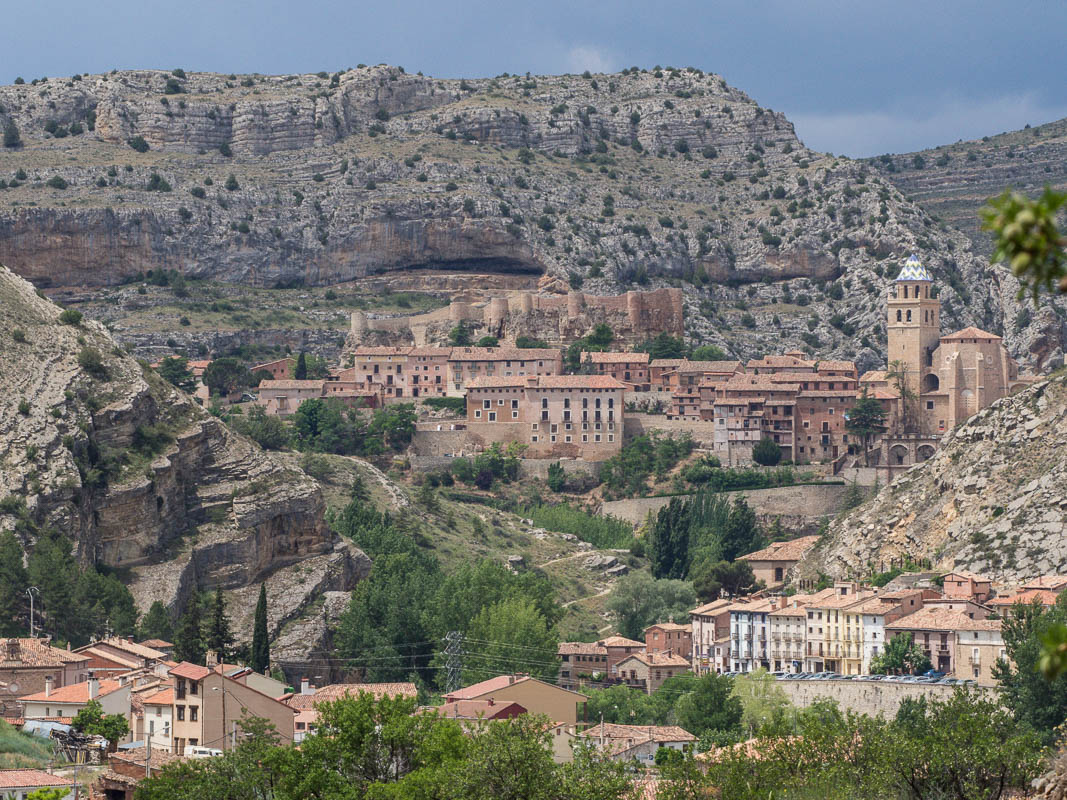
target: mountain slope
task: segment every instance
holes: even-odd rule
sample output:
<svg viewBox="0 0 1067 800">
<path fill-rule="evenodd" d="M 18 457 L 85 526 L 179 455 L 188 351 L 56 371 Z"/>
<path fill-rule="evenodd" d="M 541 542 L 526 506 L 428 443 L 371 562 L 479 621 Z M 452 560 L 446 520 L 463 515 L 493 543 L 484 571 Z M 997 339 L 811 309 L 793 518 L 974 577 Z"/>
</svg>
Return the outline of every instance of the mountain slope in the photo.
<svg viewBox="0 0 1067 800">
<path fill-rule="evenodd" d="M 126 570 L 131 590 L 142 612 L 156 599 L 178 611 L 193 591 L 223 587 L 239 598 L 241 589 L 270 578 L 272 590 L 286 595 L 286 603 L 275 606 L 274 630 L 304 610 L 319 590 L 348 590 L 370 565 L 363 553 L 340 542 L 325 524 L 322 494 L 316 482 L 296 468 L 288 467 L 230 430 L 152 372 L 119 350 L 101 324 L 64 318 L 57 306 L 36 294 L 30 284 L 0 266 L 0 365 L 7 390 L 0 401 L 0 496 L 21 498 L 25 503 L 0 505 L 0 528 L 15 529 L 25 547 L 33 547 L 35 531 L 44 525 L 57 528 L 74 539 L 81 562 Z M 238 618 L 247 611 L 238 603 L 233 612 Z"/>
<path fill-rule="evenodd" d="M 329 284 L 415 268 L 559 276 L 600 294 L 635 285 L 683 285 L 691 337 L 745 357 L 796 346 L 825 357 L 855 358 L 864 369 L 884 362 L 884 293 L 906 255 L 917 251 L 941 283 L 946 324 L 1003 331 L 1015 355 L 1039 365 L 1063 347 L 1059 319 L 1033 320 L 1045 335 L 1016 336 L 1015 279 L 975 255 L 967 238 L 935 221 L 864 164 L 811 152 L 797 138 L 790 122 L 710 73 L 669 68 L 608 75 L 502 76 L 493 79 L 439 80 L 379 65 L 329 75 L 229 76 L 204 73 L 120 72 L 0 88 L 1 121 L 16 124 L 24 146 L 0 151 L 0 172 L 10 187 L 0 194 L 0 258 L 41 286 L 110 287 L 150 269 L 175 269 L 194 277 L 260 286 Z"/>
<path fill-rule="evenodd" d="M 871 565 L 888 564 L 892 557 L 930 558 L 937 569 L 966 569 L 1007 580 L 1064 572 L 1067 565 L 1067 379 L 1062 373 L 992 405 L 949 433 L 935 457 L 909 470 L 869 501 L 833 524 L 802 570 L 808 577 L 819 571 L 838 577 L 868 574 Z"/>
<path fill-rule="evenodd" d="M 910 153 L 888 155 L 866 160 L 911 199 L 921 204 L 927 211 L 965 233 L 980 254 L 987 256 L 993 251 L 990 236 L 980 230 L 980 210 L 989 198 L 999 194 L 1009 187 L 1028 193 L 1038 193 L 1047 184 L 1060 190 L 1067 188 L 1067 118 L 1046 124 Z"/>
</svg>

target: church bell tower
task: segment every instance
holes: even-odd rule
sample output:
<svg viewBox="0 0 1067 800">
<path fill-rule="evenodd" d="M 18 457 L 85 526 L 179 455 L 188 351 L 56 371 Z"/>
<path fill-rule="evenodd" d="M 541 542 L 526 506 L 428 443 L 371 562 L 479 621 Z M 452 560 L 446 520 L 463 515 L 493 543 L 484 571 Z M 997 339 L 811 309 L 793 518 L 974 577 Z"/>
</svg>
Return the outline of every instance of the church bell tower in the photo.
<svg viewBox="0 0 1067 800">
<path fill-rule="evenodd" d="M 932 369 L 932 356 L 940 341 L 940 301 L 933 293 L 933 279 L 914 253 L 907 260 L 890 291 L 888 302 L 888 344 L 887 363 L 900 362 L 905 365 L 908 389 L 919 394 L 922 376 Z"/>
</svg>

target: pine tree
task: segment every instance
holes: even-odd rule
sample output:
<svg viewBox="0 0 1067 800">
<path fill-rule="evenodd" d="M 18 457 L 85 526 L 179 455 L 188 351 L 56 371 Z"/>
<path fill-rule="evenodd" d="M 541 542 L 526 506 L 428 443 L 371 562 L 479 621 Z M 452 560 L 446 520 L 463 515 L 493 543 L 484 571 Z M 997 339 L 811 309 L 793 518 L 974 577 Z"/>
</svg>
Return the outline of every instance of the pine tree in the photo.
<svg viewBox="0 0 1067 800">
<path fill-rule="evenodd" d="M 261 590 L 255 612 L 250 664 L 252 669 L 262 674 L 266 674 L 269 668 L 269 648 L 267 624 L 267 601 L 266 588 L 265 583 L 261 585 Z"/>
<path fill-rule="evenodd" d="M 861 437 L 863 443 L 864 463 L 869 467 L 869 451 L 871 440 L 873 436 L 886 430 L 886 411 L 878 400 L 868 396 L 866 386 L 861 396 L 849 411 L 846 421 L 846 429 L 851 433 Z"/>
<path fill-rule="evenodd" d="M 149 639 L 159 639 L 165 641 L 173 641 L 174 631 L 170 615 L 163 603 L 157 600 L 152 605 L 142 620 L 139 629 L 139 634 L 142 640 Z"/>
<path fill-rule="evenodd" d="M 219 661 L 223 662 L 233 642 L 233 636 L 230 629 L 230 623 L 225 611 L 225 603 L 220 586 L 216 591 L 206 639 L 206 648 L 215 652 Z"/>
<path fill-rule="evenodd" d="M 307 380 L 307 370 L 306 357 L 304 352 L 300 352 L 297 361 L 294 373 L 294 380 Z"/>
<path fill-rule="evenodd" d="M 201 627 L 200 603 L 198 598 L 193 597 L 189 601 L 180 620 L 175 640 L 175 658 L 180 661 L 186 661 L 199 664 L 204 662 L 204 646 Z"/>
<path fill-rule="evenodd" d="M 27 574 L 23 564 L 23 552 L 20 543 L 11 531 L 0 532 L 0 635 L 7 636 L 19 635 L 26 627 L 27 618 L 23 613 L 23 608 L 27 599 L 26 591 L 28 584 Z"/>
</svg>

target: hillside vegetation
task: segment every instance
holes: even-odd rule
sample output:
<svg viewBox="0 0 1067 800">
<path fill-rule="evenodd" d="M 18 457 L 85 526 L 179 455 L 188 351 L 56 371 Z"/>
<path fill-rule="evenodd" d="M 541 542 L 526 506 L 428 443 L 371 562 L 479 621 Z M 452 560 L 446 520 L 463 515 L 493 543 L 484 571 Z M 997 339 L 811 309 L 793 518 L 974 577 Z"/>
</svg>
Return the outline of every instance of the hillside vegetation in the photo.
<svg viewBox="0 0 1067 800">
<path fill-rule="evenodd" d="M 329 73 L 278 76 L 139 71 L 57 78 L 0 88 L 0 123 L 15 125 L 20 145 L 0 150 L 0 258 L 42 286 L 103 287 L 176 266 L 187 276 L 262 287 L 330 284 L 416 268 L 536 276 L 546 273 L 593 293 L 672 284 L 685 287 L 690 337 L 743 357 L 797 346 L 826 357 L 856 358 L 864 368 L 884 361 L 884 293 L 904 257 L 917 251 L 939 281 L 947 326 L 975 325 L 1004 334 L 1017 354 L 1040 362 L 1056 345 L 1033 352 L 1015 336 L 1018 315 L 1013 278 L 975 255 L 967 238 L 934 220 L 867 164 L 826 156 L 803 147 L 789 121 L 716 75 L 689 68 L 628 69 L 623 73 L 440 80 L 385 65 Z"/>
</svg>

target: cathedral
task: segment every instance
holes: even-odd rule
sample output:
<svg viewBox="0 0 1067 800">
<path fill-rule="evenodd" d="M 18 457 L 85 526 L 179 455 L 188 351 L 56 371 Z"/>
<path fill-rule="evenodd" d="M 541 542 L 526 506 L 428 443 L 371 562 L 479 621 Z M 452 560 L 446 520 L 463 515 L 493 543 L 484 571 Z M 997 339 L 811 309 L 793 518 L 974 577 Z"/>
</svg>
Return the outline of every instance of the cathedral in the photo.
<svg viewBox="0 0 1067 800">
<path fill-rule="evenodd" d="M 1001 337 L 971 326 L 946 336 L 940 336 L 940 304 L 932 276 L 914 254 L 905 264 L 890 290 L 888 301 L 887 369 L 864 373 L 859 383 L 889 408 L 889 426 L 882 451 L 887 465 L 907 466 L 932 456 L 938 438 L 955 426 L 1000 398 L 1008 395 L 1033 382 L 1034 378 L 1019 375 L 1018 365 L 1005 348 Z"/>
</svg>

